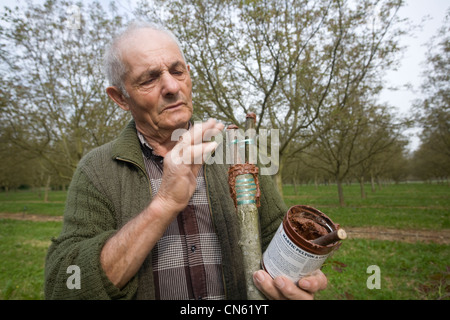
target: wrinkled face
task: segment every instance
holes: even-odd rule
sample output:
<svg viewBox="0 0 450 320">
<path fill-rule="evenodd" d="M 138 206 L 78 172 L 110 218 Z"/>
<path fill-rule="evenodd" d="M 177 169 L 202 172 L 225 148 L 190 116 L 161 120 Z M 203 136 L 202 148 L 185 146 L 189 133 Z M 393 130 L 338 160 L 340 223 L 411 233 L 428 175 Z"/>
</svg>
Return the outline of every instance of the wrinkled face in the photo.
<svg viewBox="0 0 450 320">
<path fill-rule="evenodd" d="M 123 60 L 128 70 L 124 80 L 124 86 L 129 96 L 126 100 L 126 109 L 130 110 L 135 121 L 138 129 L 146 135 L 154 135 L 161 131 L 172 130 L 179 128 L 185 128 L 192 115 L 192 86 L 189 69 L 184 60 L 177 43 L 168 35 L 162 32 L 149 29 L 141 29 L 133 33 L 131 37 L 122 42 L 122 54 Z"/>
</svg>

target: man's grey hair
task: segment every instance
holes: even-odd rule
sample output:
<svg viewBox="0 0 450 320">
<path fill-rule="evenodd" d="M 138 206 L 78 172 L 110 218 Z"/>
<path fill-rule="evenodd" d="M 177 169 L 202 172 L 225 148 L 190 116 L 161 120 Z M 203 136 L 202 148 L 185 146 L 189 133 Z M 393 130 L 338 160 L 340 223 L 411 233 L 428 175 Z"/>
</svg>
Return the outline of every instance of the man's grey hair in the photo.
<svg viewBox="0 0 450 320">
<path fill-rule="evenodd" d="M 127 71 L 127 67 L 122 58 L 121 42 L 134 32 L 141 29 L 149 29 L 163 32 L 171 37 L 175 41 L 178 46 L 184 61 L 186 62 L 184 54 L 180 43 L 176 36 L 169 30 L 161 26 L 145 21 L 133 21 L 122 31 L 114 38 L 110 45 L 106 48 L 104 56 L 104 71 L 110 86 L 114 86 L 120 89 L 121 92 L 127 97 L 129 97 L 124 85 L 124 82 Z"/>
</svg>

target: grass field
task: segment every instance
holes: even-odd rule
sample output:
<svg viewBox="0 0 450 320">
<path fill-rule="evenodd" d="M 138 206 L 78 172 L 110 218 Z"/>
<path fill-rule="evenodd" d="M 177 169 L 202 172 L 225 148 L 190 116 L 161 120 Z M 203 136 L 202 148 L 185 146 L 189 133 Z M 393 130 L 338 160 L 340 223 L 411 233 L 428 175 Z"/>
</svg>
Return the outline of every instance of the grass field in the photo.
<svg viewBox="0 0 450 320">
<path fill-rule="evenodd" d="M 9 193 L 0 192 L 0 213 L 12 213 L 33 214 L 43 215 L 60 216 L 63 214 L 66 197 L 66 192 L 62 191 L 54 191 L 49 194 L 48 202 L 44 202 L 42 198 L 37 192 L 23 191 L 19 191 L 15 192 L 7 192 Z"/>
<path fill-rule="evenodd" d="M 401 241 L 353 238 L 349 237 L 325 264 L 323 270 L 329 281 L 327 290 L 320 292 L 316 297 L 323 300 L 351 299 L 370 300 L 389 300 L 393 299 L 410 300 L 450 299 L 450 254 L 449 245 L 430 242 L 418 242 L 412 243 Z M 349 185 L 344 188 L 347 206 L 343 208 L 339 207 L 335 186 L 298 186 L 295 191 L 292 186 L 284 186 L 284 199 L 288 205 L 303 204 L 312 206 L 326 213 L 334 221 L 346 228 L 365 227 L 393 228 L 402 230 L 421 229 L 429 230 L 450 231 L 450 189 L 447 185 L 425 184 L 408 184 L 388 185 L 374 193 L 368 191 L 367 199 L 361 199 L 358 185 Z M 31 221 L 0 218 L 0 299 L 43 299 L 44 258 L 51 238 L 59 234 L 62 223 L 51 221 Z M 51 192 L 48 203 L 44 203 L 35 192 L 18 192 L 0 193 L 0 213 L 14 213 L 22 217 L 29 215 L 62 215 L 66 192 Z M 369 289 L 367 283 L 376 275 L 368 271 L 369 266 L 378 266 L 380 289 Z"/>
</svg>

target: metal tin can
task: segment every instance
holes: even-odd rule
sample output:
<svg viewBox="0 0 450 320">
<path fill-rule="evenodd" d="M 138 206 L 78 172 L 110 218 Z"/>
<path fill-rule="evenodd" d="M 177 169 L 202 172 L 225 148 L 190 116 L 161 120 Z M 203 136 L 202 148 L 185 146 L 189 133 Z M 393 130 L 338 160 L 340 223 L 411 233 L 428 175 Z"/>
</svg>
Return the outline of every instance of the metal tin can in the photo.
<svg viewBox="0 0 450 320">
<path fill-rule="evenodd" d="M 298 205 L 290 208 L 284 218 L 277 231 L 263 255 L 261 265 L 273 278 L 283 275 L 294 282 L 320 268 L 332 251 L 339 247 L 340 241 L 324 246 L 310 242 L 314 239 L 338 229 L 339 225 L 333 223 L 330 218 L 323 213 L 313 207 L 302 205 Z"/>
</svg>

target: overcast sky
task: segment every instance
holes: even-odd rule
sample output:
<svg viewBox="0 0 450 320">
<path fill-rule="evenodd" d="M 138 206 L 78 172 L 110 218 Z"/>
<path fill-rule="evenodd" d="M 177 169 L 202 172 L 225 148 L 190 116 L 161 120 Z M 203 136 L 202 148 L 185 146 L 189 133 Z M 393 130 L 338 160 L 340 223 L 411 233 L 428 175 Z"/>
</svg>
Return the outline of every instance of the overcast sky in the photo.
<svg viewBox="0 0 450 320">
<path fill-rule="evenodd" d="M 391 71 L 387 73 L 386 80 L 386 87 L 398 87 L 397 91 L 389 90 L 384 90 L 380 98 L 382 102 L 386 102 L 390 105 L 395 107 L 399 110 L 399 114 L 408 114 L 414 100 L 420 98 L 419 88 L 422 83 L 422 74 L 425 69 L 426 53 L 428 49 L 426 45 L 432 37 L 436 35 L 438 31 L 443 24 L 447 9 L 450 8 L 450 1 L 446 0 L 407 0 L 405 6 L 399 10 L 400 16 L 409 18 L 414 25 L 421 25 L 421 29 L 415 31 L 413 36 L 404 37 L 401 44 L 407 46 L 404 52 L 401 60 L 401 64 L 397 71 Z M 410 149 L 414 150 L 418 146 L 419 142 L 417 135 L 419 129 L 414 129 L 407 132 L 411 135 Z"/>
<path fill-rule="evenodd" d="M 421 25 L 421 30 L 416 30 L 413 36 L 405 36 L 400 44 L 408 46 L 402 56 L 400 70 L 388 72 L 387 79 L 390 85 L 401 87 L 409 83 L 413 86 L 412 90 L 403 90 L 392 92 L 387 91 L 383 96 L 390 104 L 399 108 L 403 112 L 409 111 L 410 101 L 413 97 L 417 97 L 416 92 L 422 81 L 421 74 L 424 70 L 426 57 L 426 53 L 428 49 L 426 45 L 431 38 L 437 34 L 438 30 L 443 24 L 447 8 L 450 8 L 450 1 L 446 0 L 406 0 L 406 6 L 400 9 L 399 16 L 409 18 L 413 24 Z M 422 22 L 423 18 L 427 20 Z"/>
<path fill-rule="evenodd" d="M 396 87 L 398 90 L 384 90 L 381 95 L 380 100 L 398 109 L 399 114 L 405 114 L 409 113 L 413 100 L 420 98 L 420 92 L 418 90 L 422 82 L 421 75 L 424 70 L 424 65 L 427 49 L 426 44 L 437 32 L 442 25 L 446 14 L 447 8 L 450 8 L 450 0 L 406 0 L 406 5 L 402 7 L 399 13 L 402 18 L 409 18 L 414 25 L 420 25 L 421 29 L 415 31 L 413 36 L 405 36 L 402 40 L 401 44 L 407 47 L 403 54 L 400 66 L 397 71 L 388 72 L 386 76 L 386 87 Z M 116 0 L 119 8 L 125 11 L 129 11 L 130 7 L 130 3 L 136 2 L 136 0 Z M 0 15 L 4 6 L 14 7 L 18 1 L 14 0 L 0 0 Z M 418 141 L 417 137 L 412 136 L 410 148 L 414 149 L 418 146 Z M 414 135 L 419 131 L 416 129 L 409 132 Z M 110 2 L 106 0 L 101 0 L 101 2 Z"/>
</svg>

